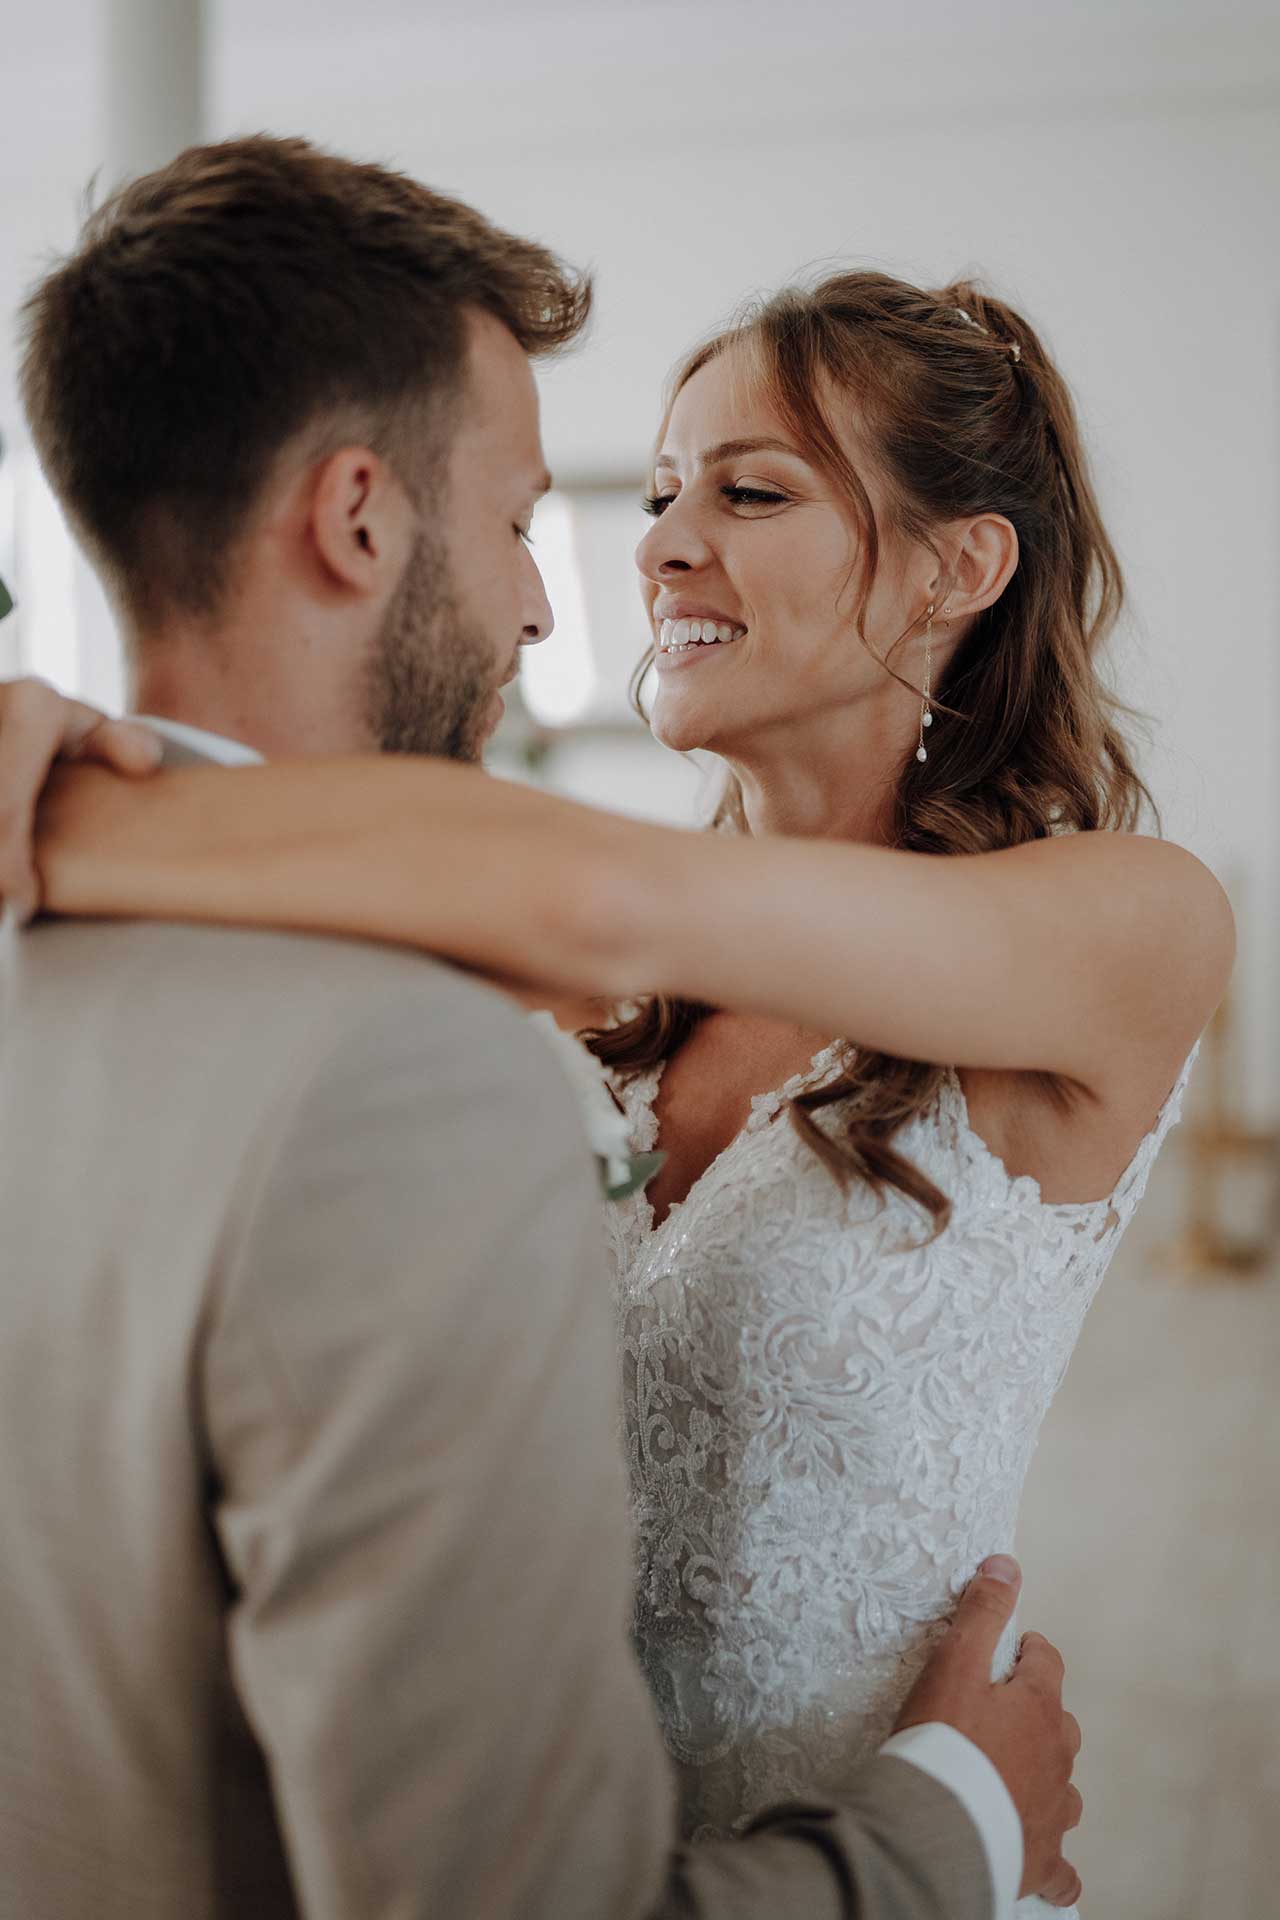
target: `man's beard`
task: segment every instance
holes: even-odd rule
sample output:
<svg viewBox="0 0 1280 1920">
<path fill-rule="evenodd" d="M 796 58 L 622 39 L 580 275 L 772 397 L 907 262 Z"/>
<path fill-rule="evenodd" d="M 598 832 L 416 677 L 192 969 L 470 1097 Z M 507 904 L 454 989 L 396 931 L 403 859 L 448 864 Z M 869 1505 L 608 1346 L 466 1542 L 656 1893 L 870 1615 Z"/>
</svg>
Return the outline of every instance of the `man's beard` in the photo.
<svg viewBox="0 0 1280 1920">
<path fill-rule="evenodd" d="M 424 533 L 416 542 L 373 649 L 366 672 L 366 715 L 382 752 L 427 755 L 474 763 L 481 759 L 488 730 L 486 722 L 498 675 L 491 644 L 464 623 L 459 613 L 445 550 Z"/>
</svg>

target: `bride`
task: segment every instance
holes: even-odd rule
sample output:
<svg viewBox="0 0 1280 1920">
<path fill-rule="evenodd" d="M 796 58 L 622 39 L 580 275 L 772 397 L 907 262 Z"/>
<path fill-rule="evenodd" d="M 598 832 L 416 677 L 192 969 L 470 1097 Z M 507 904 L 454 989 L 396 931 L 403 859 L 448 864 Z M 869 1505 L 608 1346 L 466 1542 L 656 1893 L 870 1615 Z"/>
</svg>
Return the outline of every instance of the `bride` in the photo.
<svg viewBox="0 0 1280 1920">
<path fill-rule="evenodd" d="M 1013 1548 L 1019 1497 L 1042 1419 L 1183 1094 L 1198 1036 L 1222 993 L 1234 952 L 1230 913 L 1217 883 L 1188 852 L 1136 832 L 1146 801 L 1097 667 L 1122 591 L 1064 381 L 1024 318 L 967 283 L 928 293 L 876 273 L 848 273 L 766 300 L 679 372 L 658 443 L 639 565 L 658 669 L 650 725 L 663 744 L 717 755 L 725 780 L 710 835 L 651 828 L 426 759 L 315 761 L 131 782 L 92 768 L 59 773 L 44 804 L 39 864 L 52 910 L 287 925 L 411 943 L 487 971 L 584 1032 L 627 1108 L 635 1148 L 667 1155 L 649 1189 L 609 1214 L 638 1549 L 636 1635 L 682 1777 L 688 1831 L 732 1831 L 765 1803 L 835 1785 L 883 1739 L 959 1590 L 985 1555 Z"/>
</svg>

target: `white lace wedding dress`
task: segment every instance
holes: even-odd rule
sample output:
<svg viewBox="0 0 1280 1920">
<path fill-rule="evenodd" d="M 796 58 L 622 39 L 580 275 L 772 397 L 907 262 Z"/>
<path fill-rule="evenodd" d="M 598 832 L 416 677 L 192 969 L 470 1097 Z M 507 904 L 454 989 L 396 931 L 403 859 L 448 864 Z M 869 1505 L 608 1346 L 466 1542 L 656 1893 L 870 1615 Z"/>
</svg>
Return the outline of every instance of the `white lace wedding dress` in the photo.
<svg viewBox="0 0 1280 1920">
<path fill-rule="evenodd" d="M 754 1102 L 750 1121 L 658 1229 L 644 1193 L 608 1210 L 622 1354 L 625 1428 L 639 1560 L 635 1636 L 681 1779 L 685 1831 L 694 1838 L 730 1832 L 767 1804 L 838 1786 L 884 1740 L 955 1599 L 985 1555 L 1013 1549 L 1020 1493 L 1039 1429 L 1103 1276 L 1181 1104 L 1192 1057 L 1112 1196 L 1090 1204 L 1044 1204 L 1034 1178 L 1012 1177 L 972 1130 L 958 1077 L 950 1073 L 932 1107 L 897 1135 L 898 1144 L 953 1201 L 953 1220 L 940 1238 L 921 1249 L 921 1214 L 895 1193 L 882 1205 L 857 1185 L 846 1198 L 782 1113 L 787 1097 L 835 1071 L 835 1049 L 825 1050 L 806 1074 Z M 614 1084 L 628 1112 L 637 1153 L 656 1147 L 658 1068 Z M 1017 1636 L 1011 1631 L 997 1661 L 999 1677 L 1011 1668 Z M 1030 1899 L 1018 1912 L 1061 1912 Z M 816 1116 L 832 1127 L 838 1106 Z"/>
</svg>

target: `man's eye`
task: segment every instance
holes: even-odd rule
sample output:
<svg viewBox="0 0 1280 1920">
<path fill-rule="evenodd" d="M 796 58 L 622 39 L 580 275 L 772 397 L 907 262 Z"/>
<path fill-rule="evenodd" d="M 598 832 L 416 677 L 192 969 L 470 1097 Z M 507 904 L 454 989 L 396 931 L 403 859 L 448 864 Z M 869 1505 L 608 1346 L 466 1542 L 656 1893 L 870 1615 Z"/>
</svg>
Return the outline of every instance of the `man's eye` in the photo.
<svg viewBox="0 0 1280 1920">
<path fill-rule="evenodd" d="M 513 529 L 521 541 L 528 547 L 532 547 L 534 543 L 532 534 L 529 527 L 522 526 L 518 523 L 514 523 Z"/>
<path fill-rule="evenodd" d="M 641 503 L 643 511 L 652 517 L 659 517 L 673 501 L 674 496 L 645 496 Z"/>
<path fill-rule="evenodd" d="M 785 504 L 788 496 L 777 492 L 750 487 L 734 486 L 727 486 L 721 489 L 722 495 L 735 504 L 760 505 Z"/>
</svg>

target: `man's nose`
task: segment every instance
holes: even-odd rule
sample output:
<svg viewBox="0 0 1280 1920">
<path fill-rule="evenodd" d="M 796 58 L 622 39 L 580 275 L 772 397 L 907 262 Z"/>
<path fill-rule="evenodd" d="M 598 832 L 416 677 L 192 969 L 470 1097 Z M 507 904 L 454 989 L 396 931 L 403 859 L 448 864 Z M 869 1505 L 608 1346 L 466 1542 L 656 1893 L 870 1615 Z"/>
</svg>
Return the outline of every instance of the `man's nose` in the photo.
<svg viewBox="0 0 1280 1920">
<path fill-rule="evenodd" d="M 525 608 L 525 623 L 522 628 L 520 645 L 534 645 L 548 638 L 554 630 L 555 617 L 540 573 L 536 573 L 537 586 Z"/>
</svg>

